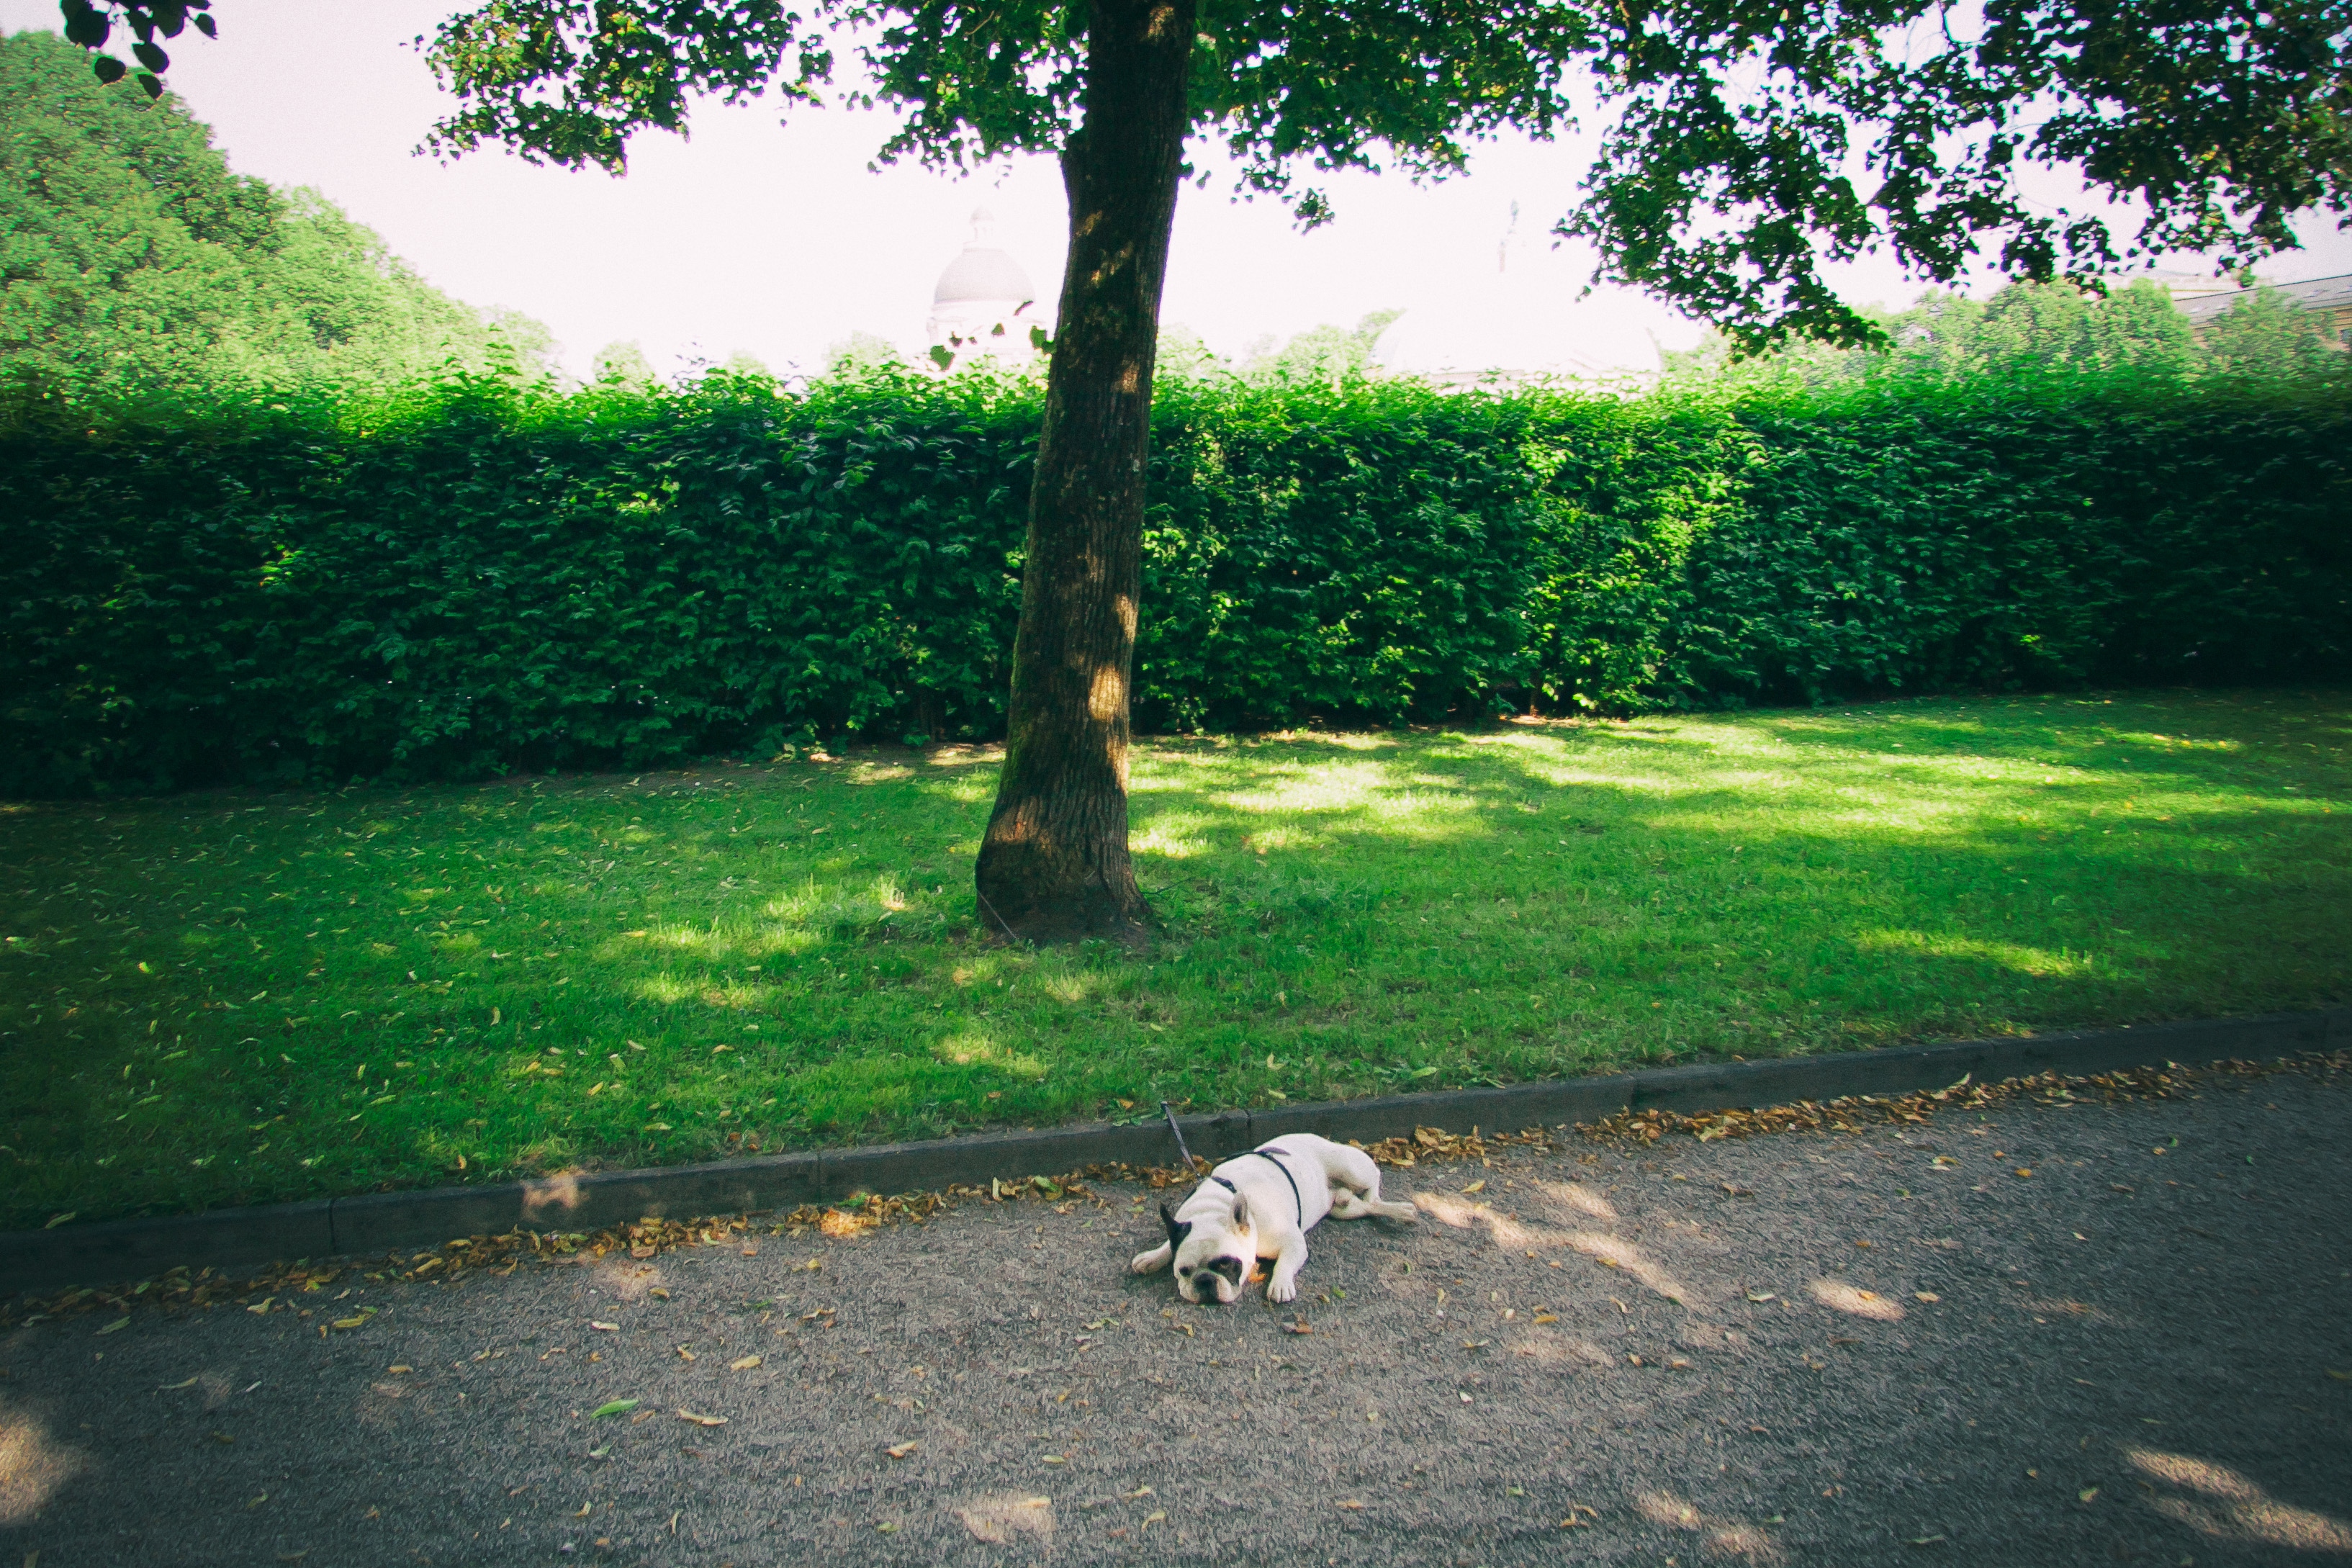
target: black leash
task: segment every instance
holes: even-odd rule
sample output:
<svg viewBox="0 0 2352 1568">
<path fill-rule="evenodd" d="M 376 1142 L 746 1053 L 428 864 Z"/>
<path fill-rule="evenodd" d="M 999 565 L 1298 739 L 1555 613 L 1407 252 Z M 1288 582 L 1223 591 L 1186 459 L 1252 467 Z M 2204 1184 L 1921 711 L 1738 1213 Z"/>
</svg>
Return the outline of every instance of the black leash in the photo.
<svg viewBox="0 0 2352 1568">
<path fill-rule="evenodd" d="M 1294 1202 L 1298 1224 L 1304 1227 L 1303 1199 L 1295 1179 L 1276 1155 L 1287 1155 L 1288 1152 L 1268 1147 L 1248 1152 L 1244 1157 L 1251 1155 L 1267 1159 L 1285 1177 L 1294 1194 Z M 1231 1181 L 1213 1173 L 1210 1179 L 1239 1195 L 1238 1190 Z"/>
<path fill-rule="evenodd" d="M 1189 1171 L 1193 1162 L 1169 1102 L 1163 1100 L 1160 1103 Z"/>
</svg>

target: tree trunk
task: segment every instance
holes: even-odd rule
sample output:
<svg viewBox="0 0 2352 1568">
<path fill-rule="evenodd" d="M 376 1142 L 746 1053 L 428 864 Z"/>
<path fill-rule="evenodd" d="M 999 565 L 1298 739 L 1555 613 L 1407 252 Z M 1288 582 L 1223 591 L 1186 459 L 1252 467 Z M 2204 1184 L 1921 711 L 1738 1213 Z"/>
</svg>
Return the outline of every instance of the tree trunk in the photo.
<svg viewBox="0 0 2352 1568">
<path fill-rule="evenodd" d="M 1094 0 L 1088 34 L 1085 118 L 1061 158 L 1069 201 L 1070 237 L 1027 533 L 1023 605 L 1014 650 L 1005 766 L 975 873 L 983 925 L 1001 937 L 1045 942 L 1096 936 L 1140 941 L 1150 918 L 1129 862 L 1127 785 L 1130 681 L 1138 615 L 1150 408 L 1160 296 L 1187 130 L 1187 71 L 1194 37 L 1195 0 Z"/>
</svg>

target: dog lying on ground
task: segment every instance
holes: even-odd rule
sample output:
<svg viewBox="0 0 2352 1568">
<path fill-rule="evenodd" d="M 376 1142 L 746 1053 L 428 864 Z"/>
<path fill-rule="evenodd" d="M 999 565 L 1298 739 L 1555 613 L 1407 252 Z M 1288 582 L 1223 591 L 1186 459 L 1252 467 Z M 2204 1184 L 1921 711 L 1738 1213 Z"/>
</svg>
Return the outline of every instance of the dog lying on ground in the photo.
<svg viewBox="0 0 2352 1568">
<path fill-rule="evenodd" d="M 1342 1220 L 1376 1215 L 1407 1222 L 1418 1217 L 1411 1203 L 1381 1201 L 1381 1171 L 1368 1153 L 1311 1134 L 1294 1134 L 1219 1164 L 1176 1212 L 1160 1206 L 1169 1239 L 1131 1260 L 1133 1272 L 1149 1275 L 1173 1261 L 1179 1293 L 1186 1302 L 1225 1304 L 1237 1300 L 1258 1258 L 1273 1259 L 1265 1297 L 1276 1304 L 1295 1299 L 1298 1274 L 1307 1258 L 1307 1233 L 1328 1214 Z"/>
</svg>

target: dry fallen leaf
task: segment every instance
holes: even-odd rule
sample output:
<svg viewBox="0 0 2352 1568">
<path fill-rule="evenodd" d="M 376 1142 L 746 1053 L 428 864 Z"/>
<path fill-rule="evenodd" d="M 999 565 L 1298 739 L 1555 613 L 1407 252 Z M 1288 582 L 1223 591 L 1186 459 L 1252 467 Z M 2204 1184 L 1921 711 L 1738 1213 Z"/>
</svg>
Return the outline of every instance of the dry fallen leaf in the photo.
<svg viewBox="0 0 2352 1568">
<path fill-rule="evenodd" d="M 884 1451 L 891 1459 L 903 1459 L 919 1449 L 919 1442 L 911 1440 L 887 1447 Z"/>
<path fill-rule="evenodd" d="M 2034 1173 L 2032 1168 L 2019 1167 L 2014 1170 L 2014 1175 L 2019 1178 L 2031 1178 Z"/>
<path fill-rule="evenodd" d="M 598 1321 L 591 1321 L 589 1324 L 592 1330 L 602 1331 L 618 1331 L 619 1327 L 618 1323 Z"/>
<path fill-rule="evenodd" d="M 739 1372 L 751 1370 L 762 1365 L 762 1357 L 757 1354 L 751 1354 L 739 1358 L 730 1363 L 730 1370 Z"/>
<path fill-rule="evenodd" d="M 729 1417 L 698 1415 L 679 1407 L 676 1413 L 679 1418 L 700 1426 L 714 1427 L 728 1424 Z"/>
<path fill-rule="evenodd" d="M 1466 1194 L 1474 1194 L 1483 1191 L 1486 1184 L 1483 1179 L 1468 1185 L 1462 1190 Z"/>
<path fill-rule="evenodd" d="M 1355 1511 L 1362 1511 L 1366 1505 L 1362 1501 L 1355 1500 L 1341 1500 L 1336 1505 L 1341 1509 Z"/>
<path fill-rule="evenodd" d="M 2078 1500 L 2085 1504 L 2092 1502 L 2098 1494 L 2100 1489 L 2096 1487 L 2084 1489 L 2078 1493 Z"/>
<path fill-rule="evenodd" d="M 1314 1332 L 1312 1325 L 1302 1319 L 1279 1325 L 1282 1331 L 1295 1335 L 1307 1335 Z"/>
<path fill-rule="evenodd" d="M 177 1384 L 166 1385 L 159 1385 L 158 1391 L 174 1391 L 183 1390 L 195 1385 L 199 1378 L 192 1375 L 190 1378 Z M 2331 1373 L 2330 1375 L 2344 1376 L 2340 1373 Z"/>
<path fill-rule="evenodd" d="M 126 1314 L 118 1317 L 96 1331 L 100 1335 L 110 1334 L 127 1326 L 131 1319 Z"/>
<path fill-rule="evenodd" d="M 1556 1314 L 1546 1311 L 1537 1311 L 1531 1321 L 1536 1324 L 1556 1323 L 1559 1320 Z"/>
<path fill-rule="evenodd" d="M 414 1373 L 414 1366 L 404 1363 L 393 1363 L 387 1369 L 388 1374 L 401 1374 Z"/>
<path fill-rule="evenodd" d="M 1777 1298 L 1773 1292 L 1763 1292 L 1758 1293 L 1752 1292 L 1748 1294 L 1746 1299 L 1749 1301 L 1755 1303 L 1761 1303 L 1772 1301 Z"/>
<path fill-rule="evenodd" d="M 1921 1302 L 1933 1304 L 1940 1301 L 1940 1298 L 1937 1293 L 1924 1290 L 1915 1292 L 1915 1298 Z"/>
</svg>

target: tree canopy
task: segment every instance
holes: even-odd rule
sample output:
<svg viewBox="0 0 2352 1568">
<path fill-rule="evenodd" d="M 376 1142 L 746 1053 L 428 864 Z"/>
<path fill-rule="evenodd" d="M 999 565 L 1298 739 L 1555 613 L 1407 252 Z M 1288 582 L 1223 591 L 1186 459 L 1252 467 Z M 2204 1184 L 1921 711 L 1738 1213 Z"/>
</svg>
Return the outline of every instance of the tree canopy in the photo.
<svg viewBox="0 0 2352 1568">
<path fill-rule="evenodd" d="M 1310 225 L 1332 216 L 1316 174 L 1381 164 L 1424 175 L 1461 169 L 1475 140 L 1509 125 L 1542 138 L 1596 110 L 1606 128 L 1579 202 L 1555 228 L 1595 242 L 1605 271 L 1715 323 L 1745 350 L 1802 336 L 1874 342 L 1879 329 L 1828 287 L 1823 262 L 1888 249 L 1917 278 L 1948 282 L 1983 257 L 2021 280 L 2085 279 L 2163 250 L 2197 250 L 2240 269 L 2297 243 L 2289 218 L 2306 208 L 2352 209 L 2352 2 L 2297 0 L 2261 6 L 2208 0 L 1994 0 L 1979 9 L 1918 0 L 1867 0 L 1791 7 L 1774 0 L 1682 0 L 1614 6 L 1517 0 L 1482 6 L 1429 0 L 1365 8 L 1202 0 L 1187 86 L 1192 132 L 1234 154 L 1244 189 L 1284 196 Z M 465 104 L 433 137 L 445 153 L 499 143 L 559 163 L 620 167 L 636 129 L 682 130 L 696 93 L 814 102 L 835 74 L 835 40 L 847 39 L 871 79 L 850 92 L 892 102 L 907 118 L 880 154 L 959 166 L 1016 150 L 1059 152 L 1075 127 L 1088 12 L 1083 5 L 958 5 L 946 0 L 815 0 L 806 16 L 771 0 L 723 5 L 649 0 L 497 0 L 443 26 L 431 58 Z M 2035 173 L 2073 174 L 2122 207 L 2047 208 L 2028 195 Z"/>
</svg>

